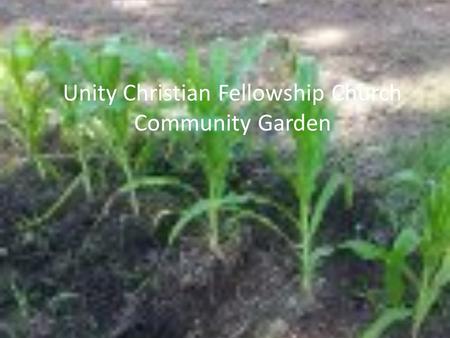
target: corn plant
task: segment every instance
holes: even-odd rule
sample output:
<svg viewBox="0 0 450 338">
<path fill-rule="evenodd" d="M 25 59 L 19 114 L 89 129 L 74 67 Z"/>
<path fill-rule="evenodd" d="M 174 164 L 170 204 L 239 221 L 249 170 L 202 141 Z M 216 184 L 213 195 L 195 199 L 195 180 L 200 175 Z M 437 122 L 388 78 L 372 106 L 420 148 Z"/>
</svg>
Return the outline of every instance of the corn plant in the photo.
<svg viewBox="0 0 450 338">
<path fill-rule="evenodd" d="M 350 249 L 363 259 L 381 261 L 384 267 L 384 287 L 388 300 L 378 319 L 374 321 L 364 333 L 362 338 L 377 338 L 394 323 L 411 318 L 412 322 L 412 337 L 417 338 L 424 321 L 442 293 L 444 289 L 450 282 L 450 208 L 450 170 L 448 169 L 442 177 L 431 184 L 428 195 L 423 202 L 421 207 L 425 216 L 424 223 L 420 233 L 411 228 L 404 228 L 397 237 L 390 249 L 367 241 L 353 240 L 346 243 L 342 246 Z M 411 261 L 413 253 L 417 255 L 420 260 L 420 269 L 414 269 Z M 415 296 L 411 303 L 405 295 L 409 289 Z"/>
<path fill-rule="evenodd" d="M 92 158 L 102 156 L 111 160 L 122 170 L 126 182 L 131 183 L 136 176 L 134 168 L 134 143 L 136 136 L 130 127 L 131 117 L 137 108 L 135 103 L 126 101 L 123 96 L 117 96 L 111 105 L 101 102 L 82 102 L 78 101 L 70 102 L 63 99 L 61 95 L 60 106 L 62 131 L 68 143 L 74 145 L 82 171 L 85 188 L 88 194 L 92 194 L 91 176 L 93 171 Z M 101 45 L 87 48 L 70 41 L 60 41 L 54 45 L 53 52 L 52 78 L 55 82 L 60 94 L 62 94 L 63 86 L 71 80 L 73 84 L 101 86 L 106 89 L 119 92 L 124 85 L 137 84 L 143 77 L 145 68 L 144 53 L 140 53 L 133 45 L 125 43 L 121 38 L 111 38 Z M 135 191 L 131 191 L 130 200 L 134 211 L 138 213 L 138 203 Z"/>
<path fill-rule="evenodd" d="M 393 242 L 390 247 L 369 241 L 359 240 L 351 240 L 342 245 L 342 248 L 349 249 L 361 258 L 368 261 L 376 261 L 381 263 L 383 267 L 383 281 L 384 297 L 385 301 L 378 317 L 362 334 L 362 338 L 375 338 L 380 337 L 385 330 L 395 323 L 406 319 L 411 315 L 411 311 L 405 304 L 405 294 L 409 285 L 417 283 L 417 279 L 410 267 L 409 261 L 411 254 L 415 252 L 419 244 L 420 239 L 416 231 L 411 228 L 404 228 Z"/>
<path fill-rule="evenodd" d="M 206 64 L 203 63 L 198 49 L 190 48 L 187 53 L 184 64 L 180 64 L 166 55 L 156 56 L 159 60 L 158 65 L 179 86 L 185 85 L 189 89 L 199 90 L 206 87 L 210 92 L 210 100 L 206 99 L 188 103 L 187 107 L 189 116 L 198 119 L 209 119 L 226 118 L 227 114 L 232 114 L 237 108 L 232 105 L 229 99 L 221 100 L 219 94 L 219 85 L 228 84 L 232 89 L 238 85 L 258 56 L 264 45 L 264 40 L 255 40 L 245 45 L 239 57 L 234 59 L 231 57 L 229 48 L 221 41 L 215 43 L 210 48 Z M 221 212 L 239 209 L 239 205 L 246 203 L 250 197 L 246 195 L 238 195 L 230 192 L 227 186 L 227 181 L 235 147 L 241 140 L 240 134 L 233 131 L 221 132 L 215 131 L 197 133 L 195 141 L 196 162 L 200 164 L 206 179 L 207 197 L 198 201 L 184 211 L 172 230 L 169 241 L 173 243 L 189 223 L 207 213 L 208 221 L 207 236 L 210 250 L 219 256 L 223 256 L 220 246 L 223 235 L 220 216 Z"/>
<path fill-rule="evenodd" d="M 412 337 L 418 337 L 420 330 L 425 319 L 443 291 L 450 283 L 450 174 L 450 170 L 447 170 L 443 177 L 432 186 L 430 195 L 426 202 L 426 223 L 422 233 L 422 237 L 419 252 L 421 259 L 421 270 L 419 280 L 418 296 L 413 308 L 413 318 Z"/>
<path fill-rule="evenodd" d="M 307 131 L 301 132 L 291 131 L 290 135 L 294 145 L 293 163 L 289 163 L 289 166 L 280 165 L 283 159 L 274 159 L 275 166 L 287 180 L 292 188 L 297 199 L 297 216 L 295 226 L 298 237 L 297 253 L 302 291 L 312 300 L 314 296 L 313 284 L 316 279 L 317 269 L 322 259 L 331 254 L 333 250 L 331 246 L 325 245 L 321 246 L 316 244 L 317 233 L 321 226 L 325 212 L 333 196 L 342 185 L 348 188 L 347 192 L 351 192 L 348 182 L 341 173 L 333 172 L 323 186 L 319 177 L 325 169 L 328 146 L 330 136 L 328 132 L 319 132 Z M 281 107 L 289 118 L 298 118 L 300 114 L 305 114 L 305 119 L 327 119 L 332 123 L 334 115 L 325 102 L 314 103 L 308 100 L 291 102 Z M 318 74 L 318 68 L 314 60 L 307 58 L 294 58 L 294 72 L 296 80 L 301 88 L 317 88 Z"/>
<path fill-rule="evenodd" d="M 65 40 L 56 40 L 51 46 L 51 55 L 49 69 L 50 79 L 52 86 L 56 93 L 56 100 L 55 105 L 57 108 L 62 138 L 63 142 L 69 147 L 69 151 L 73 152 L 81 167 L 81 176 L 87 196 L 92 197 L 93 193 L 90 162 L 95 150 L 92 145 L 94 137 L 91 127 L 94 119 L 96 106 L 91 103 L 76 101 L 72 103 L 63 99 L 64 84 L 79 83 L 84 82 L 83 75 L 79 73 L 77 66 L 85 57 L 86 52 L 81 45 L 71 41 Z"/>
<path fill-rule="evenodd" d="M 48 168 L 45 164 L 41 155 L 44 138 L 48 129 L 48 80 L 43 68 L 43 62 L 47 57 L 49 38 L 38 38 L 32 35 L 30 31 L 24 29 L 14 36 L 8 44 L 0 49 L 0 75 L 2 79 L 0 87 L 0 95 L 5 108 L 7 126 L 15 138 L 24 148 L 27 156 L 34 162 L 43 177 L 46 173 Z"/>
<path fill-rule="evenodd" d="M 419 227 L 424 223 L 423 214 L 417 207 L 428 193 L 427 186 L 422 183 L 428 180 L 435 180 L 450 164 L 450 141 L 447 136 L 448 130 L 445 122 L 448 118 L 448 116 L 438 120 L 439 127 L 435 127 L 432 131 L 424 133 L 421 137 L 413 141 L 409 138 L 402 142 L 398 142 L 390 147 L 387 155 L 390 159 L 390 166 L 393 168 L 404 168 L 375 186 L 378 197 L 376 201 L 381 218 L 386 219 L 386 223 L 393 226 L 395 232 L 406 226 L 412 226 Z"/>
<path fill-rule="evenodd" d="M 351 240 L 346 242 L 342 247 L 350 250 L 365 260 L 372 261 L 378 261 L 382 263 L 384 270 L 383 277 L 383 281 L 385 293 L 384 298 L 387 299 L 387 305 L 390 307 L 402 307 L 407 287 L 407 277 L 413 284 L 418 282 L 410 268 L 408 260 L 418 247 L 420 239 L 418 234 L 414 229 L 406 227 L 399 234 L 390 247 L 372 242 L 361 240 Z"/>
</svg>

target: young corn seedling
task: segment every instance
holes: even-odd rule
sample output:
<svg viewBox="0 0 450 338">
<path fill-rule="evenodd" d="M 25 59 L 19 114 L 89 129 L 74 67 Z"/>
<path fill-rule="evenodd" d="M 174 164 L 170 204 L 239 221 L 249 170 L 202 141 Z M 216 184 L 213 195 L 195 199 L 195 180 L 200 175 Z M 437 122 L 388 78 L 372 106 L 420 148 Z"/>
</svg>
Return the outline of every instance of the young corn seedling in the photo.
<svg viewBox="0 0 450 338">
<path fill-rule="evenodd" d="M 293 163 L 288 166 L 280 166 L 275 161 L 275 165 L 287 180 L 293 189 L 298 202 L 297 209 L 297 218 L 295 226 L 298 236 L 297 250 L 301 285 L 303 291 L 312 301 L 314 297 L 314 285 L 317 275 L 317 269 L 322 259 L 331 254 L 332 250 L 331 246 L 320 246 L 316 244 L 316 236 L 322 224 L 324 214 L 331 200 L 341 185 L 347 187 L 348 196 L 350 200 L 350 186 L 341 174 L 333 172 L 322 187 L 318 176 L 324 172 L 330 134 L 326 131 L 322 132 L 305 131 L 303 132 L 291 131 L 290 135 L 294 145 Z M 303 112 L 305 120 L 310 119 L 327 119 L 332 125 L 333 113 L 324 102 L 314 103 L 308 99 L 300 101 L 293 101 L 282 107 L 288 117 L 295 119 Z M 294 59 L 294 72 L 297 83 L 303 88 L 317 88 L 318 78 L 318 67 L 314 60 L 307 58 Z"/>
<path fill-rule="evenodd" d="M 431 188 L 431 192 L 425 204 L 426 223 L 423 229 L 419 252 L 421 261 L 421 270 L 419 276 L 418 296 L 413 309 L 413 316 L 412 337 L 417 338 L 424 321 L 444 290 L 450 283 L 450 174 L 450 169 L 447 170 L 442 178 L 433 184 Z"/>
<path fill-rule="evenodd" d="M 55 105 L 58 111 L 60 130 L 63 142 L 69 147 L 69 151 L 73 153 L 79 164 L 81 169 L 81 178 L 86 194 L 90 199 L 93 195 L 92 180 L 91 160 L 96 150 L 94 146 L 95 142 L 92 126 L 95 116 L 96 105 L 88 102 L 76 101 L 71 102 L 64 99 L 64 85 L 71 84 L 81 83 L 85 80 L 83 75 L 78 68 L 83 61 L 87 59 L 87 52 L 83 46 L 75 42 L 67 40 L 55 40 L 51 47 L 51 54 L 49 70 L 50 80 L 53 88 L 56 92 L 56 100 Z"/>
<path fill-rule="evenodd" d="M 127 184 L 135 179 L 134 160 L 134 143 L 136 136 L 131 127 L 131 116 L 137 108 L 135 103 L 125 100 L 123 96 L 118 95 L 111 105 L 101 102 L 88 102 L 60 100 L 62 130 L 69 143 L 75 145 L 77 156 L 82 169 L 84 185 L 88 194 L 92 194 L 91 177 L 94 170 L 90 164 L 92 158 L 100 153 L 117 165 L 123 173 Z M 139 52 L 134 46 L 127 44 L 120 38 L 111 38 L 99 47 L 85 48 L 73 42 L 66 42 L 55 44 L 54 53 L 53 78 L 57 85 L 61 94 L 68 79 L 79 85 L 93 85 L 100 86 L 111 91 L 117 90 L 121 94 L 124 85 L 136 84 L 142 79 L 145 67 L 143 57 L 144 53 Z M 135 191 L 130 192 L 130 202 L 135 213 L 138 213 L 138 203 Z"/>
<path fill-rule="evenodd" d="M 210 100 L 206 99 L 189 102 L 187 106 L 188 113 L 191 117 L 204 121 L 226 118 L 228 114 L 233 114 L 235 109 L 228 98 L 221 100 L 219 94 L 219 86 L 227 84 L 232 88 L 237 88 L 243 76 L 247 73 L 265 45 L 265 40 L 255 40 L 245 45 L 239 57 L 232 61 L 229 48 L 221 41 L 212 45 L 209 51 L 208 60 L 206 66 L 202 63 L 199 51 L 193 47 L 188 50 L 184 64 L 180 65 L 166 56 L 160 56 L 160 67 L 167 72 L 175 83 L 180 86 L 185 84 L 188 89 L 198 90 L 206 87 L 210 93 Z M 180 234 L 194 219 L 206 214 L 208 218 L 207 237 L 210 250 L 218 256 L 222 257 L 221 242 L 224 236 L 221 218 L 221 212 L 239 210 L 240 206 L 249 201 L 249 196 L 231 193 L 227 186 L 227 181 L 235 147 L 241 140 L 240 134 L 233 131 L 222 132 L 216 131 L 204 131 L 196 134 L 196 158 L 202 169 L 206 179 L 207 195 L 205 199 L 201 199 L 183 212 L 180 219 L 173 228 L 169 240 L 172 244 Z"/>
<path fill-rule="evenodd" d="M 378 338 L 394 323 L 412 318 L 412 331 L 411 336 L 415 338 L 419 337 L 420 330 L 426 318 L 445 288 L 450 284 L 450 211 L 450 170 L 447 170 L 442 178 L 432 183 L 430 192 L 423 203 L 423 211 L 425 216 L 424 225 L 419 235 L 413 228 L 406 228 L 400 232 L 391 249 L 365 241 L 356 240 L 345 243 L 344 247 L 350 249 L 365 260 L 375 260 L 383 262 L 384 268 L 384 287 L 388 296 L 388 302 L 378 319 L 372 323 L 362 336 L 364 338 Z M 421 264 L 418 272 L 413 269 L 407 260 L 413 253 L 417 253 Z M 417 296 L 410 302 L 405 296 L 405 292 L 408 288 Z"/>
<path fill-rule="evenodd" d="M 118 96 L 110 107 L 98 110 L 98 119 L 93 125 L 96 136 L 107 153 L 107 156 L 113 160 L 123 172 L 126 182 L 129 183 L 135 179 L 135 174 L 133 166 L 133 155 L 132 151 L 133 140 L 135 136 L 131 128 L 130 123 L 133 112 L 136 104 L 126 101 L 122 96 Z M 110 90 L 119 90 L 125 84 L 136 84 L 140 81 L 143 69 L 143 65 L 138 63 L 126 54 L 127 48 L 120 39 L 113 39 L 106 42 L 98 52 L 90 57 L 90 59 L 86 64 L 86 72 L 91 81 L 98 84 Z M 130 202 L 135 214 L 139 214 L 139 206 L 135 190 L 130 192 Z"/>
<path fill-rule="evenodd" d="M 419 245 L 420 240 L 419 236 L 415 230 L 411 228 L 404 228 L 394 241 L 391 247 L 388 247 L 368 241 L 360 240 L 350 240 L 343 244 L 342 248 L 350 250 L 363 259 L 369 261 L 376 261 L 381 263 L 383 267 L 383 286 L 385 303 L 378 318 L 364 331 L 361 338 L 378 338 L 392 325 L 397 322 L 404 320 L 411 316 L 411 311 L 405 304 L 405 294 L 410 284 L 416 285 L 418 282 L 413 270 L 412 271 L 408 261 Z"/>
<path fill-rule="evenodd" d="M 342 248 L 351 250 L 358 256 L 365 260 L 372 261 L 378 261 L 382 263 L 384 269 L 383 280 L 385 294 L 385 298 L 389 307 L 402 307 L 408 280 L 412 283 L 416 284 L 418 282 L 414 274 L 409 265 L 408 260 L 418 247 L 420 240 L 419 236 L 414 229 L 406 227 L 400 233 L 394 241 L 391 247 L 386 247 L 383 245 L 374 243 L 369 241 L 359 240 L 350 240 L 343 244 Z"/>
<path fill-rule="evenodd" d="M 16 139 L 24 148 L 27 156 L 35 163 L 41 175 L 45 176 L 48 169 L 41 156 L 43 140 L 48 130 L 48 80 L 46 74 L 43 70 L 43 64 L 47 54 L 49 39 L 36 38 L 27 30 L 23 30 L 16 34 L 8 45 L 0 48 L 0 75 L 2 79 L 0 87 L 0 95 L 5 107 L 6 119 L 6 124 Z"/>
</svg>

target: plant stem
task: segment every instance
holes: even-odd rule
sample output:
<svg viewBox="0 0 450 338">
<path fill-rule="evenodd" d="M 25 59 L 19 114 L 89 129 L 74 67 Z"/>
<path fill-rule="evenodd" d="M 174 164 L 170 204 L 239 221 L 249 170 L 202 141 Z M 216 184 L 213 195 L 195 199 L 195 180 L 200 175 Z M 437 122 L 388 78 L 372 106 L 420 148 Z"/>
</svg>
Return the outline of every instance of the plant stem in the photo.
<svg viewBox="0 0 450 338">
<path fill-rule="evenodd" d="M 301 257 L 301 285 L 304 292 L 308 299 L 313 300 L 313 285 L 312 287 L 313 279 L 313 263 L 311 257 L 312 246 L 311 240 L 311 236 L 309 226 L 309 209 L 308 202 L 303 199 L 299 202 L 300 214 L 300 222 L 299 226 L 301 233 L 302 240 Z"/>
<path fill-rule="evenodd" d="M 90 199 L 91 199 L 93 195 L 90 173 L 87 156 L 82 145 L 80 145 L 79 148 L 78 153 L 78 157 L 80 162 L 82 174 L 82 179 L 85 192 L 89 200 Z"/>
<path fill-rule="evenodd" d="M 219 250 L 219 232 L 218 230 L 219 224 L 218 210 L 215 206 L 211 206 L 209 212 L 209 224 L 210 228 L 209 245 L 210 249 L 214 252 L 218 252 Z"/>
<path fill-rule="evenodd" d="M 45 179 L 47 175 L 46 176 L 47 173 L 45 169 L 45 167 L 42 160 L 39 157 L 35 151 L 36 150 L 31 150 L 31 152 L 29 156 L 30 157 L 32 162 L 36 167 L 38 173 L 41 179 Z"/>
<path fill-rule="evenodd" d="M 137 198 L 136 191 L 135 189 L 132 189 L 130 193 L 130 204 L 132 208 L 133 212 L 135 216 L 138 216 L 140 212 L 139 203 Z M 134 180 L 134 176 L 130 167 L 130 166 L 126 160 L 124 160 L 123 163 L 123 169 L 128 183 L 132 183 Z"/>
<path fill-rule="evenodd" d="M 208 212 L 209 224 L 210 231 L 209 232 L 209 247 L 212 252 L 220 258 L 223 257 L 220 247 L 219 239 L 220 235 L 219 230 L 219 209 L 217 205 L 217 201 L 219 197 L 217 186 L 216 178 L 211 176 L 209 180 L 209 198 L 212 203 L 209 208 Z"/>
</svg>

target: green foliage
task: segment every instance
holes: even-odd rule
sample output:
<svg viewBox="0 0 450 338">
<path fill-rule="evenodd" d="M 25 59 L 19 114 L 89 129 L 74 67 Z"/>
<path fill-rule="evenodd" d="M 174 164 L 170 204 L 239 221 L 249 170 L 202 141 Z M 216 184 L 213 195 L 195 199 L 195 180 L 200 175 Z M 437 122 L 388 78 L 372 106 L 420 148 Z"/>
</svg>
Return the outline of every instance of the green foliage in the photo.
<svg viewBox="0 0 450 338">
<path fill-rule="evenodd" d="M 308 131 L 298 132 L 293 130 L 290 135 L 295 147 L 293 156 L 294 162 L 287 165 L 279 165 L 278 161 L 282 162 L 282 159 L 274 159 L 275 165 L 287 180 L 294 191 L 298 202 L 296 226 L 299 240 L 297 247 L 302 290 L 313 299 L 313 285 L 316 278 L 316 271 L 322 260 L 333 252 L 332 248 L 328 245 L 320 246 L 315 244 L 318 231 L 322 224 L 324 214 L 329 205 L 331 200 L 341 186 L 346 186 L 348 194 L 347 200 L 351 199 L 351 187 L 347 180 L 339 173 L 335 172 L 330 175 L 322 186 L 320 176 L 324 172 L 330 136 L 328 132 L 316 132 Z M 290 102 L 282 107 L 288 117 L 295 119 L 301 114 L 305 114 L 305 120 L 314 119 L 318 121 L 322 119 L 328 119 L 332 124 L 333 120 L 333 113 L 325 102 L 314 103 L 306 99 L 296 102 Z M 309 88 L 315 89 L 318 85 L 318 67 L 314 60 L 307 58 L 294 59 L 294 73 L 297 82 L 305 91 Z"/>
<path fill-rule="evenodd" d="M 325 253 L 331 252 L 324 247 L 315 245 L 315 239 L 322 222 L 323 215 L 331 199 L 338 189 L 345 181 L 339 173 L 333 173 L 322 188 L 319 183 L 319 176 L 324 170 L 329 139 L 329 132 L 315 132 L 307 131 L 300 133 L 293 131 L 291 135 L 295 144 L 295 161 L 294 170 L 287 176 L 298 198 L 298 210 L 299 216 L 297 228 L 300 239 L 300 250 L 299 254 L 302 288 L 308 295 L 313 295 L 313 284 L 316 277 L 316 270 Z M 323 118 L 333 119 L 332 113 L 324 103 L 314 104 L 307 100 L 295 102 L 290 105 L 287 112 L 293 119 L 300 113 L 305 114 L 305 118 L 319 120 Z M 309 84 L 313 88 L 317 88 L 318 74 L 317 64 L 309 60 L 303 61 L 297 62 L 297 81 L 305 90 Z M 314 202 L 314 195 L 318 196 Z"/>
<path fill-rule="evenodd" d="M 7 125 L 15 138 L 23 147 L 26 153 L 37 166 L 42 176 L 46 174 L 46 166 L 40 155 L 48 127 L 49 117 L 48 79 L 43 69 L 43 64 L 48 54 L 48 45 L 50 40 L 46 38 L 38 38 L 32 35 L 30 31 L 23 29 L 4 47 L 0 49 L 0 74 L 1 78 L 0 91 L 0 97 L 5 106 L 5 112 L 7 116 Z"/>
<path fill-rule="evenodd" d="M 160 53 L 158 63 L 177 85 L 184 85 L 187 81 L 187 89 L 196 90 L 207 88 L 211 98 L 188 102 L 188 114 L 194 118 L 201 119 L 215 119 L 226 118 L 228 114 L 232 114 L 234 109 L 230 100 L 221 100 L 219 92 L 220 85 L 228 84 L 232 88 L 237 86 L 256 60 L 265 44 L 263 40 L 254 40 L 244 46 L 241 53 L 237 59 L 233 60 L 230 53 L 230 48 L 222 41 L 215 43 L 210 47 L 206 62 L 203 63 L 198 49 L 190 48 L 187 52 L 184 63 L 178 64 L 172 59 L 166 55 Z M 209 132 L 202 132 L 196 135 L 194 152 L 196 157 L 195 161 L 200 164 L 206 178 L 207 190 L 207 199 L 199 201 L 183 212 L 181 219 L 175 226 L 170 237 L 172 243 L 186 226 L 195 218 L 205 213 L 208 215 L 208 239 L 210 249 L 220 256 L 221 229 L 220 212 L 245 203 L 249 198 L 230 194 L 227 187 L 227 181 L 236 145 L 242 140 L 238 132 L 225 132 L 211 131 Z"/>
<path fill-rule="evenodd" d="M 368 327 L 362 335 L 361 338 L 377 338 L 382 337 L 385 331 L 389 329 L 394 323 L 405 320 L 411 316 L 411 310 L 404 308 L 389 308 L 384 310 L 382 314 Z"/>
<path fill-rule="evenodd" d="M 384 275 L 383 279 L 384 283 L 385 296 L 388 306 L 393 307 L 398 307 L 403 304 L 406 287 L 405 274 L 409 275 L 410 268 L 408 263 L 408 259 L 418 246 L 420 240 L 418 234 L 412 228 L 404 228 L 389 248 L 385 248 L 383 245 L 361 240 L 351 240 L 345 243 L 342 247 L 351 250 L 360 257 L 365 260 L 374 261 L 378 261 L 382 263 L 384 268 Z"/>
<path fill-rule="evenodd" d="M 28 230 L 45 223 L 65 204 L 82 183 L 88 196 L 94 195 L 97 182 L 106 182 L 108 168 L 118 168 L 120 172 L 119 188 L 108 199 L 100 217 L 107 213 L 118 196 L 126 194 L 135 213 L 139 212 L 137 189 L 172 187 L 194 198 L 194 202 L 184 209 L 169 235 L 169 242 L 174 243 L 189 226 L 206 215 L 207 219 L 206 235 L 210 250 L 221 258 L 223 254 L 221 244 L 234 233 L 243 219 L 250 219 L 280 233 L 297 253 L 301 286 L 307 296 L 314 298 L 314 286 L 321 261 L 334 252 L 333 246 L 318 244 L 318 235 L 324 222 L 324 216 L 333 198 L 342 186 L 346 187 L 347 203 L 351 204 L 352 186 L 342 174 L 326 170 L 330 133 L 291 130 L 290 137 L 294 146 L 292 162 L 279 157 L 274 163 L 291 187 L 296 199 L 295 211 L 249 192 L 238 194 L 230 188 L 228 181 L 238 145 L 244 143 L 239 132 L 202 132 L 188 136 L 175 133 L 167 136 L 173 147 L 186 147 L 191 152 L 187 166 L 200 167 L 205 181 L 205 190 L 202 194 L 180 178 L 154 175 L 152 164 L 157 137 L 142 137 L 131 128 L 130 122 L 137 113 L 160 117 L 166 112 L 161 103 L 144 106 L 127 100 L 122 96 L 124 85 L 143 83 L 152 85 L 154 80 L 162 79 L 189 90 L 209 89 L 211 98 L 187 102 L 187 113 L 191 118 L 211 120 L 223 119 L 237 111 L 247 111 L 248 108 L 219 98 L 219 87 L 224 84 L 236 89 L 248 74 L 265 46 L 265 39 L 247 41 L 235 55 L 224 41 L 215 42 L 205 54 L 194 48 L 188 49 L 182 61 L 163 51 L 137 48 L 135 44 L 119 37 L 110 38 L 100 44 L 88 45 L 63 39 L 37 38 L 24 29 L 0 49 L 0 98 L 5 107 L 6 125 L 43 176 L 53 167 L 44 160 L 44 139 L 52 132 L 57 132 L 62 142 L 60 148 L 77 161 L 80 172 L 56 201 L 42 216 L 23 224 Z M 419 146 L 400 152 L 395 166 L 403 168 L 380 189 L 388 196 L 379 204 L 394 225 L 395 238 L 387 245 L 371 240 L 351 240 L 341 245 L 365 260 L 379 262 L 383 268 L 383 289 L 385 298 L 378 317 L 365 331 L 363 338 L 377 338 L 396 322 L 412 319 L 412 337 L 418 337 L 424 322 L 450 280 L 450 142 L 434 136 Z M 308 99 L 281 104 L 281 109 L 287 118 L 297 119 L 303 113 L 306 119 L 326 119 L 333 123 L 334 115 L 327 102 L 314 103 Z M 68 101 L 64 99 L 65 84 L 77 84 L 81 86 L 99 86 L 119 93 L 111 105 L 100 102 Z M 305 91 L 318 88 L 318 66 L 312 59 L 294 57 L 292 65 L 296 83 Z M 296 235 L 295 244 L 274 225 L 271 219 L 247 207 L 249 205 L 268 206 L 295 224 Z M 14 284 L 12 290 L 22 317 L 30 317 L 28 299 Z M 403 205 L 391 207 L 390 201 L 400 201 Z M 420 264 L 412 264 L 418 259 Z"/>
<path fill-rule="evenodd" d="M 412 228 L 404 228 L 399 234 L 390 248 L 362 240 L 354 240 L 346 242 L 343 247 L 351 250 L 363 259 L 368 260 L 381 261 L 384 267 L 384 289 L 388 298 L 380 318 L 368 330 L 368 332 L 381 332 L 376 327 L 382 327 L 384 332 L 388 325 L 402 319 L 412 316 L 412 337 L 417 338 L 424 321 L 442 293 L 444 289 L 450 282 L 450 208 L 450 170 L 447 169 L 442 177 L 432 182 L 427 195 L 419 208 L 425 216 L 425 221 L 419 233 Z M 420 266 L 417 270 L 408 261 L 414 253 L 420 257 Z M 411 304 L 406 296 L 407 289 L 416 294 Z M 405 308 L 409 311 L 411 315 L 406 315 Z M 369 333 L 368 337 L 378 337 Z"/>
<path fill-rule="evenodd" d="M 59 95 L 58 105 L 63 136 L 67 143 L 75 148 L 76 155 L 82 169 L 84 186 L 88 195 L 92 195 L 92 173 L 96 171 L 93 159 L 102 155 L 102 160 L 116 164 L 123 173 L 126 182 L 133 182 L 136 176 L 136 153 L 146 150 L 147 156 L 151 157 L 150 146 L 151 140 L 147 139 L 137 147 L 137 135 L 133 131 L 130 125 L 131 118 L 138 109 L 144 109 L 133 102 L 128 101 L 122 96 L 117 95 L 111 106 L 102 102 L 66 101 L 63 94 L 65 84 L 94 84 L 118 93 L 123 93 L 124 86 L 129 84 L 136 85 L 143 79 L 146 67 L 144 53 L 120 37 L 114 37 L 108 39 L 100 45 L 95 45 L 87 48 L 75 42 L 62 40 L 56 41 L 52 46 L 52 63 L 50 69 L 51 78 L 54 83 Z M 138 213 L 138 203 L 135 191 L 130 191 L 130 201 L 134 211 Z"/>
<path fill-rule="evenodd" d="M 81 180 L 89 197 L 93 195 L 93 181 L 106 175 L 106 168 L 114 164 L 121 170 L 130 194 L 130 201 L 134 211 L 138 213 L 138 203 L 135 190 L 139 187 L 134 183 L 142 181 L 141 172 L 143 162 L 148 163 L 152 155 L 155 142 L 154 138 L 142 138 L 131 129 L 130 122 L 134 114 L 145 112 L 152 116 L 159 115 L 159 106 L 143 107 L 118 95 L 110 106 L 102 102 L 69 101 L 65 99 L 66 85 L 76 84 L 83 88 L 95 85 L 122 93 L 124 85 L 137 84 L 146 79 L 148 69 L 151 73 L 150 82 L 158 76 L 172 81 L 181 86 L 186 82 L 189 89 L 209 88 L 212 100 L 189 102 L 188 113 L 197 119 L 213 119 L 225 117 L 234 110 L 230 102 L 219 100 L 218 85 L 227 84 L 233 87 L 238 85 L 260 53 L 265 43 L 260 39 L 251 41 L 243 47 L 240 57 L 234 60 L 227 46 L 221 41 L 212 46 L 204 66 L 198 49 L 191 48 L 187 53 L 185 62 L 181 63 L 165 52 L 141 49 L 119 37 L 113 37 L 100 44 L 87 45 L 64 39 L 53 39 L 51 43 L 37 42 L 29 32 L 22 32 L 12 43 L 10 48 L 2 52 L 2 63 L 13 86 L 14 92 L 5 92 L 4 98 L 13 98 L 12 103 L 19 102 L 17 109 L 7 109 L 11 116 L 7 122 L 26 144 L 30 156 L 37 157 L 40 141 L 51 129 L 45 103 L 57 113 L 55 123 L 63 143 L 62 147 L 68 146 L 69 156 L 74 155 L 81 169 Z M 240 142 L 240 135 L 236 133 L 205 132 L 195 136 L 195 161 L 200 164 L 206 177 L 209 201 L 222 200 L 227 194 L 227 178 L 235 147 Z M 220 203 L 208 203 L 209 233 L 210 248 L 219 252 L 220 232 L 219 219 Z M 41 75 L 45 80 L 45 92 L 49 97 L 48 102 L 42 99 L 44 79 L 32 88 L 36 90 L 28 93 L 30 86 L 24 81 L 29 74 L 42 67 Z M 53 207 L 35 222 L 41 223 L 56 212 Z M 152 171 L 145 167 L 144 176 Z M 60 200 L 54 204 L 60 206 Z M 22 100 L 15 100 L 18 95 Z"/>
<path fill-rule="evenodd" d="M 443 289 L 450 283 L 450 183 L 450 169 L 448 169 L 440 180 L 439 180 L 432 186 L 430 195 L 426 202 L 426 223 L 422 233 L 422 238 L 420 247 L 421 267 L 419 290 L 418 298 L 414 306 L 413 325 L 413 337 L 417 337 L 421 327 L 426 317 L 442 293 Z"/>
<path fill-rule="evenodd" d="M 422 203 L 429 191 L 426 182 L 435 181 L 450 165 L 450 141 L 448 137 L 448 128 L 445 121 L 448 117 L 444 119 L 437 121 L 439 126 L 431 131 L 426 132 L 415 140 L 400 141 L 394 144 L 388 151 L 389 164 L 394 172 L 392 176 L 376 185 L 376 194 L 379 196 L 377 200 L 378 209 L 382 217 L 386 219 L 386 223 L 393 226 L 395 231 L 399 231 L 404 226 L 419 228 L 425 222 L 423 209 L 416 207 Z"/>
<path fill-rule="evenodd" d="M 450 141 L 447 136 L 450 128 L 449 121 L 450 116 L 447 114 L 436 119 L 434 128 L 430 131 L 424 132 L 414 139 L 409 138 L 406 140 L 395 143 L 389 150 L 389 155 L 392 160 L 393 169 L 397 172 L 400 170 L 409 170 L 415 173 L 415 175 L 425 179 L 438 179 L 441 174 L 450 166 Z"/>
</svg>

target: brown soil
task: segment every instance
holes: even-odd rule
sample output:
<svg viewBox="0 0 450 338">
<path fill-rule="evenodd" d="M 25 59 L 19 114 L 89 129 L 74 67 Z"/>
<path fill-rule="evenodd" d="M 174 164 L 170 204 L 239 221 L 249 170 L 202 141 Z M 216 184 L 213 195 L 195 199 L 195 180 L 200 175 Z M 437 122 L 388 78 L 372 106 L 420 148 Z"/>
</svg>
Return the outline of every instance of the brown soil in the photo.
<svg viewBox="0 0 450 338">
<path fill-rule="evenodd" d="M 232 242 L 225 249 L 227 253 L 225 261 L 218 260 L 210 254 L 198 240 L 186 239 L 176 248 L 166 248 L 164 232 L 154 232 L 149 222 L 161 210 L 176 206 L 185 202 L 175 200 L 173 195 L 160 193 L 143 195 L 145 207 L 140 217 L 132 216 L 121 201 L 99 222 L 98 215 L 103 203 L 85 202 L 82 192 L 74 196 L 64 209 L 40 230 L 30 233 L 18 232 L 16 227 L 26 217 L 30 217 L 46 209 L 61 192 L 66 182 L 55 185 L 44 183 L 31 170 L 24 170 L 0 182 L 0 211 L 0 247 L 3 253 L 0 269 L 0 323 L 9 329 L 25 329 L 25 337 L 106 337 L 110 338 L 259 337 L 269 330 L 274 332 L 269 338 L 296 337 L 351 337 L 361 321 L 369 318 L 370 311 L 363 300 L 352 293 L 352 287 L 360 283 L 351 277 L 369 271 L 367 267 L 339 254 L 324 269 L 324 274 L 317 286 L 320 296 L 314 305 L 306 303 L 299 290 L 295 262 L 292 254 L 272 232 L 246 228 L 239 240 Z M 336 224 L 353 224 L 357 222 L 356 214 L 341 213 L 330 216 Z M 18 294 L 26 299 L 28 315 L 24 318 L 20 311 Z M 364 215 L 371 209 L 363 205 L 358 210 L 358 215 Z M 336 241 L 341 237 L 330 226 L 331 231 L 326 237 L 333 236 Z M 255 185 L 268 187 L 268 179 Z M 344 232 L 352 232 L 351 228 L 343 227 Z"/>
</svg>

